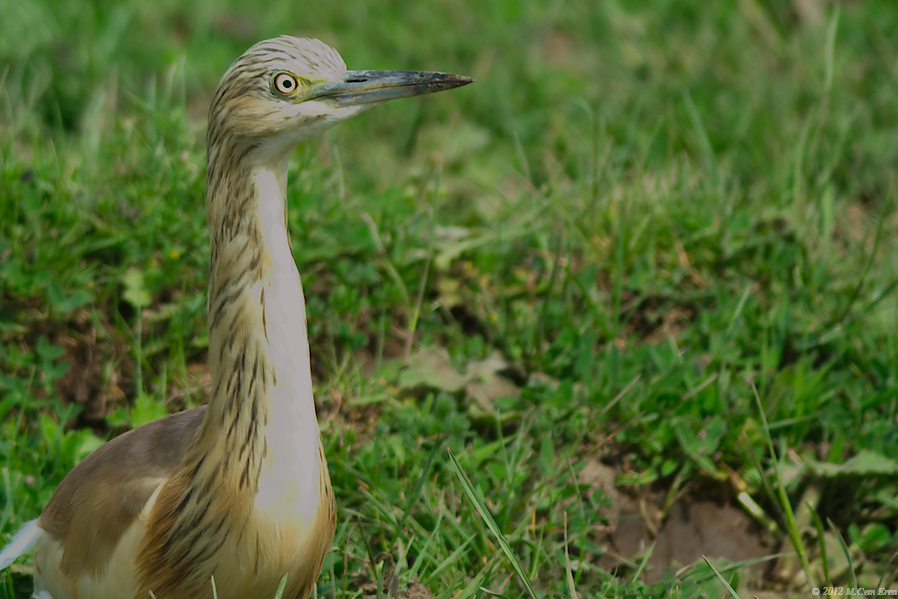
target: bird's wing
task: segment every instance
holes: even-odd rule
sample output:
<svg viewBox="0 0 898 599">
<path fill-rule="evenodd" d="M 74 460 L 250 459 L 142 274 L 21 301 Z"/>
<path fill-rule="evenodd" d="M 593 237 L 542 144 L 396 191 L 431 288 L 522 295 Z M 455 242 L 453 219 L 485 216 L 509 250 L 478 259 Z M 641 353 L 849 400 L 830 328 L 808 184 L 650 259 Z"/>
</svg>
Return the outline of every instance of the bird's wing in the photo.
<svg viewBox="0 0 898 599">
<path fill-rule="evenodd" d="M 155 492 L 179 467 L 201 424 L 205 410 L 205 406 L 171 415 L 136 428 L 103 445 L 78 464 L 63 480 L 38 520 L 39 525 L 62 550 L 61 571 L 72 578 L 89 574 L 97 576 L 102 574 L 122 536 L 132 525 Z"/>
</svg>

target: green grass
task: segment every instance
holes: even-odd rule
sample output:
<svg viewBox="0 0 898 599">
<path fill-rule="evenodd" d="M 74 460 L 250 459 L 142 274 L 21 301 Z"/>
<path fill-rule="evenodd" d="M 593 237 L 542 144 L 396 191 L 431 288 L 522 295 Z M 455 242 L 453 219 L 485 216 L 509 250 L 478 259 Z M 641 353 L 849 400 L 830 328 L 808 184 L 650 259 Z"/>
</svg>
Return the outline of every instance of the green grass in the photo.
<svg viewBox="0 0 898 599">
<path fill-rule="evenodd" d="M 387 104 L 297 150 L 291 170 L 290 235 L 306 291 L 319 412 L 339 508 L 337 537 L 320 582 L 318 597 L 388 596 L 391 586 L 423 585 L 439 598 L 506 596 L 573 597 L 751 596 L 759 587 L 807 598 L 809 585 L 893 586 L 898 539 L 898 370 L 896 167 L 898 163 L 898 6 L 888 2 L 819 3 L 820 18 L 799 15 L 792 3 L 771 0 L 603 2 L 273 3 L 253 12 L 232 1 L 118 2 L 112 9 L 84 2 L 0 0 L 0 527 L 4 542 L 22 521 L 35 517 L 67 471 L 108 436 L 205 399 L 205 291 L 208 256 L 203 206 L 205 110 L 220 74 L 249 44 L 283 32 L 318 37 L 340 49 L 350 68 L 435 69 L 474 76 L 477 84 L 436 96 Z M 598 460 L 613 469 L 616 491 L 645 501 L 663 522 L 676 501 L 726 500 L 756 520 L 772 557 L 762 581 L 713 554 L 648 580 L 652 549 L 617 559 L 605 533 L 619 524 L 608 509 L 617 499 L 588 482 L 584 469 Z M 0 580 L 0 596 L 26 597 L 28 560 Z"/>
</svg>

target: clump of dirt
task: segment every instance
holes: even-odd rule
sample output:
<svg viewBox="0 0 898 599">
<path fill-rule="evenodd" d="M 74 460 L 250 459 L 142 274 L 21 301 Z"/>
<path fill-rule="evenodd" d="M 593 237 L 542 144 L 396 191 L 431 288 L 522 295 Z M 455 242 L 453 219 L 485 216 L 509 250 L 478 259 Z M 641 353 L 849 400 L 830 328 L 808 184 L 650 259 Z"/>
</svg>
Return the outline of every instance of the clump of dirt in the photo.
<svg viewBox="0 0 898 599">
<path fill-rule="evenodd" d="M 399 594 L 395 596 L 399 599 L 435 599 L 435 595 L 426 587 L 422 584 L 415 580 L 412 580 L 405 589 L 400 589 Z"/>
<path fill-rule="evenodd" d="M 381 588 L 381 596 L 389 597 L 389 599 L 435 599 L 433 592 L 414 578 L 404 585 L 400 583 L 398 576 L 393 573 L 380 583 L 387 588 Z M 363 599 L 370 599 L 378 597 L 378 585 L 365 575 L 359 575 L 356 580 L 355 586 L 364 592 Z"/>
<path fill-rule="evenodd" d="M 610 499 L 611 507 L 603 515 L 611 522 L 602 539 L 608 550 L 597 565 L 610 573 L 632 565 L 655 543 L 643 574 L 645 582 L 654 583 L 660 581 L 667 572 L 676 572 L 684 567 L 701 561 L 703 557 L 730 562 L 738 562 L 766 556 L 773 552 L 763 532 L 747 514 L 720 492 L 718 497 L 710 496 L 710 492 L 695 496 L 684 495 L 665 512 L 662 510 L 664 496 L 651 492 L 632 496 L 616 488 L 615 483 L 618 472 L 592 456 L 580 473 L 580 482 L 589 485 L 594 492 L 601 491 Z M 763 563 L 746 569 L 760 586 L 764 578 L 765 568 Z"/>
<path fill-rule="evenodd" d="M 77 428 L 88 427 L 100 429 L 109 404 L 119 405 L 126 402 L 126 392 L 118 385 L 125 384 L 120 377 L 122 360 L 116 356 L 127 356 L 127 347 L 107 338 L 101 338 L 86 311 L 77 312 L 66 328 L 57 332 L 54 343 L 65 349 L 64 361 L 70 364 L 68 371 L 56 381 L 54 388 L 61 399 L 66 403 L 79 405 L 83 408 L 72 425 Z M 111 363 L 119 365 L 108 373 L 104 371 L 104 365 Z"/>
</svg>

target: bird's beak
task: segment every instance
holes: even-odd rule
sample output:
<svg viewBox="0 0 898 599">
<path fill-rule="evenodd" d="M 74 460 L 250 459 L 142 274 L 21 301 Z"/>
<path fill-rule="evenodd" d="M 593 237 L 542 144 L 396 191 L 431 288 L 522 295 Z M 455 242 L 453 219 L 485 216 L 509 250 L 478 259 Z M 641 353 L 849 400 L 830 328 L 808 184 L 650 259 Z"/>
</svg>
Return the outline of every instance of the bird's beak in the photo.
<svg viewBox="0 0 898 599">
<path fill-rule="evenodd" d="M 471 78 L 449 73 L 414 71 L 396 71 L 356 70 L 343 73 L 340 81 L 325 82 L 313 88 L 306 100 L 326 100 L 338 107 L 372 104 L 376 104 L 395 99 L 433 93 L 466 85 L 475 80 Z"/>
</svg>

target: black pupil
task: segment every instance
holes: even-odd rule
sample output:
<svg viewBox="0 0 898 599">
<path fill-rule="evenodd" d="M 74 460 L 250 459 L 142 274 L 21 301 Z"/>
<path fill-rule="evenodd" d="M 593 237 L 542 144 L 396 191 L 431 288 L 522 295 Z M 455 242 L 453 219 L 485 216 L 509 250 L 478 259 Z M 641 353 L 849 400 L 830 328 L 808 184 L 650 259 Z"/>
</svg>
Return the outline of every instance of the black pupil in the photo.
<svg viewBox="0 0 898 599">
<path fill-rule="evenodd" d="M 285 76 L 281 78 L 281 87 L 286 90 L 288 90 L 292 89 L 293 85 L 292 79 L 291 81 L 289 77 Z"/>
</svg>

